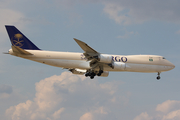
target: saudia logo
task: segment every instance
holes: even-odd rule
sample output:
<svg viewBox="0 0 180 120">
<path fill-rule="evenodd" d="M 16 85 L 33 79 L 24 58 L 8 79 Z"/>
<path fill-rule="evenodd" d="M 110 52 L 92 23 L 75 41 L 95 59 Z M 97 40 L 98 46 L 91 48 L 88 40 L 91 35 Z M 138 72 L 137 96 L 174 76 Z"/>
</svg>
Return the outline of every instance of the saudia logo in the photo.
<svg viewBox="0 0 180 120">
<path fill-rule="evenodd" d="M 15 46 L 22 47 L 24 44 L 23 45 L 24 41 L 22 40 L 23 36 L 24 35 L 17 33 L 19 34 L 15 34 L 13 38 L 11 39 L 13 46 Z"/>
</svg>

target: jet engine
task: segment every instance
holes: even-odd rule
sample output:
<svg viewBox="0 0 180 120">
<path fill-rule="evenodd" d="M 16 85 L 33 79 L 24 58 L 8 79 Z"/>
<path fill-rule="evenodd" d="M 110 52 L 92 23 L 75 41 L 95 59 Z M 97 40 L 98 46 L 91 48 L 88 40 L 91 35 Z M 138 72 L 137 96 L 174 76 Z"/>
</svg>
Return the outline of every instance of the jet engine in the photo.
<svg viewBox="0 0 180 120">
<path fill-rule="evenodd" d="M 98 60 L 99 62 L 108 63 L 112 63 L 112 56 L 111 55 L 101 54 L 98 56 Z"/>
<path fill-rule="evenodd" d="M 109 73 L 108 71 L 103 71 L 103 74 L 102 72 L 101 77 L 108 77 Z"/>
<path fill-rule="evenodd" d="M 86 73 L 86 70 L 78 69 L 70 69 L 69 72 L 70 70 L 73 74 L 77 74 L 82 75 Z"/>
<path fill-rule="evenodd" d="M 116 70 L 124 70 L 126 68 L 126 64 L 122 62 L 113 62 L 112 64 L 112 68 L 114 68 Z"/>
</svg>

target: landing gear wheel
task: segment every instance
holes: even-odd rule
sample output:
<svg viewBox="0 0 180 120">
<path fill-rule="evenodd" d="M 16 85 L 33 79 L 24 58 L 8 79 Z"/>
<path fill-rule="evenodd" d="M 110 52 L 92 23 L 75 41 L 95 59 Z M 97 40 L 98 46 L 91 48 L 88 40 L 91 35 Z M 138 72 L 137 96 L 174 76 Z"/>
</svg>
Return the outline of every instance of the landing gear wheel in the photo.
<svg viewBox="0 0 180 120">
<path fill-rule="evenodd" d="M 86 73 L 85 75 L 86 77 L 90 76 L 89 73 Z"/>
<path fill-rule="evenodd" d="M 161 79 L 160 78 L 160 72 L 158 72 L 157 80 Z"/>
<path fill-rule="evenodd" d="M 101 76 L 102 73 L 98 73 L 97 76 Z"/>
<path fill-rule="evenodd" d="M 160 78 L 160 76 L 158 76 L 157 79 L 158 81 Z"/>
<path fill-rule="evenodd" d="M 97 75 L 93 72 L 89 74 L 90 78 L 93 79 L 95 79 L 93 78 Z"/>
<path fill-rule="evenodd" d="M 103 70 L 100 70 L 98 74 L 96 75 L 100 76 L 101 76 L 101 75 L 103 72 Z"/>
<path fill-rule="evenodd" d="M 97 75 L 96 74 L 94 71 L 90 70 L 86 72 L 85 75 L 87 78 L 89 75 L 90 79 L 95 79 L 93 78 Z"/>
<path fill-rule="evenodd" d="M 94 76 L 90 76 L 91 79 L 94 79 Z"/>
</svg>

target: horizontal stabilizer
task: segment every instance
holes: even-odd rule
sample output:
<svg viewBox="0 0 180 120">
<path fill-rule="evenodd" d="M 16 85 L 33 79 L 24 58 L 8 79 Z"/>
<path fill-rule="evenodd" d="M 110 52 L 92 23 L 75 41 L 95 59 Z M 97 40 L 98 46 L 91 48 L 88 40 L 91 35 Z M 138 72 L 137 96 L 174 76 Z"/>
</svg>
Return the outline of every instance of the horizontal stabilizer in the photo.
<svg viewBox="0 0 180 120">
<path fill-rule="evenodd" d="M 28 52 L 25 50 L 17 46 L 11 46 L 14 53 L 26 55 L 34 55 L 32 54 L 29 52 Z"/>
<path fill-rule="evenodd" d="M 10 54 L 7 52 L 3 52 L 3 54 Z"/>
</svg>

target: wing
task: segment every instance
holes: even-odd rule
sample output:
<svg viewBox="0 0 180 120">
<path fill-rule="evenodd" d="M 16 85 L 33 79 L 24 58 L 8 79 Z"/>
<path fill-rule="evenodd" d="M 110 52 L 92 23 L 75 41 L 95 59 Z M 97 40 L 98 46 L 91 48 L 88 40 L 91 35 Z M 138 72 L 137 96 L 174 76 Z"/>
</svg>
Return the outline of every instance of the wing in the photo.
<svg viewBox="0 0 180 120">
<path fill-rule="evenodd" d="M 86 58 L 96 56 L 100 54 L 95 50 L 85 43 L 75 38 L 74 39 L 81 48 L 83 49 L 85 53 L 84 54 Z"/>
<path fill-rule="evenodd" d="M 98 67 L 100 68 L 98 69 L 104 69 L 102 68 L 106 66 L 113 68 L 111 67 L 112 65 L 112 57 L 113 56 L 109 55 L 102 54 L 98 52 L 85 43 L 79 40 L 74 38 L 74 39 L 77 43 L 84 51 L 84 53 L 83 53 L 87 60 L 90 61 L 91 61 L 90 64 L 91 68 L 94 69 Z"/>
</svg>

